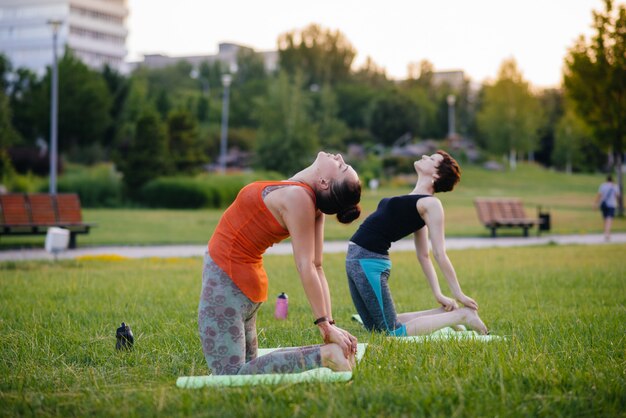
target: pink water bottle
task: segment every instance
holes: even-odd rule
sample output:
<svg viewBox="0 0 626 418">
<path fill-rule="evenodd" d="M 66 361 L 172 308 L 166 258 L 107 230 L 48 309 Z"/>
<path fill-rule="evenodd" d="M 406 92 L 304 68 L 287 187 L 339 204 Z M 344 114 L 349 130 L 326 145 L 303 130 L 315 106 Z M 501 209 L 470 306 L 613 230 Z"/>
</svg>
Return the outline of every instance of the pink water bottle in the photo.
<svg viewBox="0 0 626 418">
<path fill-rule="evenodd" d="M 288 297 L 283 291 L 277 298 L 276 302 L 275 313 L 275 318 L 280 319 L 282 320 L 287 318 L 288 314 Z"/>
</svg>

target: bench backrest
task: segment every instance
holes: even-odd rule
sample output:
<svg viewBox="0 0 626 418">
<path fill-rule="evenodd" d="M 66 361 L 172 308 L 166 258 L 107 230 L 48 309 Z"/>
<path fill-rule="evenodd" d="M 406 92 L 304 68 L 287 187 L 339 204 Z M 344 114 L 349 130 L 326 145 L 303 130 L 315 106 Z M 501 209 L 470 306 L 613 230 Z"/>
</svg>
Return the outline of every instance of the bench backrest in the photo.
<svg viewBox="0 0 626 418">
<path fill-rule="evenodd" d="M 476 199 L 474 203 L 476 207 L 479 219 L 484 224 L 489 224 L 498 220 L 517 219 L 526 219 L 526 216 L 523 205 L 520 199 L 514 198 L 506 199 L 502 198 L 500 199 Z"/>
<path fill-rule="evenodd" d="M 56 197 L 57 219 L 59 223 L 78 224 L 82 223 L 81 207 L 79 198 L 77 194 L 58 194 Z"/>
<path fill-rule="evenodd" d="M 49 194 L 40 193 L 36 194 L 31 194 L 27 195 L 28 201 L 30 206 L 32 223 L 36 225 L 50 225 L 56 223 L 56 217 L 53 196 Z"/>
<path fill-rule="evenodd" d="M 494 221 L 493 213 L 491 209 L 490 201 L 476 199 L 474 202 L 480 222 L 484 224 L 488 224 Z"/>
<path fill-rule="evenodd" d="M 31 224 L 31 220 L 29 212 L 29 208 L 24 194 L 16 193 L 9 194 L 0 195 L 0 209 L 2 213 L 1 219 L 3 224 L 9 225 L 27 225 Z"/>
<path fill-rule="evenodd" d="M 82 224 L 82 217 L 80 201 L 78 195 L 68 193 L 53 195 L 42 193 L 27 194 L 19 193 L 12 193 L 0 195 L 0 225 L 27 226 L 46 226 L 58 224 L 63 225 Z"/>
</svg>

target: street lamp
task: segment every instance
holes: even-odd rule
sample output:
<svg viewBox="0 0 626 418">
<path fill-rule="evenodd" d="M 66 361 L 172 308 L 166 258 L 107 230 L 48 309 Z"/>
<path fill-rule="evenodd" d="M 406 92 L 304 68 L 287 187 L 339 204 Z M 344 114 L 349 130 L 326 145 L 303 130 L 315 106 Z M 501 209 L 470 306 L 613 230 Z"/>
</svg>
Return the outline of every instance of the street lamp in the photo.
<svg viewBox="0 0 626 418">
<path fill-rule="evenodd" d="M 57 126 L 58 118 L 58 75 L 57 52 L 57 41 L 59 28 L 62 24 L 62 20 L 48 20 L 47 24 L 51 26 L 53 34 L 53 62 L 52 69 L 51 92 L 51 111 L 50 116 L 51 120 L 50 135 L 50 170 L 49 193 L 56 196 L 57 188 L 57 168 L 58 146 L 57 134 L 58 130 Z"/>
<path fill-rule="evenodd" d="M 454 105 L 455 107 L 456 98 L 453 94 L 447 95 L 448 113 L 448 137 L 451 138 L 455 135 L 455 110 Z"/>
<path fill-rule="evenodd" d="M 227 147 L 228 116 L 229 106 L 229 93 L 230 87 L 232 80 L 232 75 L 227 73 L 222 75 L 222 83 L 224 87 L 221 129 L 220 154 L 220 159 L 219 163 L 221 172 L 225 173 L 226 169 Z"/>
</svg>

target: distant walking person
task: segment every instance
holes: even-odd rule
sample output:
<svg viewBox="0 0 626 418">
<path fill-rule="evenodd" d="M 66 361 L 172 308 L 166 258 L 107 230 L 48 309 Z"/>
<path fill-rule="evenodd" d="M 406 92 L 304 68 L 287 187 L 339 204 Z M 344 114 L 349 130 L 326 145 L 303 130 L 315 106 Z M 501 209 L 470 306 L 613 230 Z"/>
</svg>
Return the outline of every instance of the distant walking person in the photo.
<svg viewBox="0 0 626 418">
<path fill-rule="evenodd" d="M 618 199 L 620 195 L 619 187 L 612 181 L 612 176 L 608 175 L 605 182 L 600 185 L 595 202 L 595 208 L 600 208 L 604 221 L 604 236 L 606 241 L 610 241 L 610 234 L 613 220 L 618 203 Z"/>
</svg>

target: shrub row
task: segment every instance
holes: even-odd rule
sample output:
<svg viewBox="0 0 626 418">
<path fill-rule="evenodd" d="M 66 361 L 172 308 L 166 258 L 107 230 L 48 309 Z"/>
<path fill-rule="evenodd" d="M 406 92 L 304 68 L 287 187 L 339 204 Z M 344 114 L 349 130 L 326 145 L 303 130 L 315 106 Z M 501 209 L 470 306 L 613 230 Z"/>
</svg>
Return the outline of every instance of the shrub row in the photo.
<svg viewBox="0 0 626 418">
<path fill-rule="evenodd" d="M 233 201 L 242 187 L 250 182 L 261 179 L 273 180 L 282 179 L 280 174 L 269 172 L 257 172 L 230 174 L 226 175 L 204 174 L 194 177 L 163 177 L 152 180 L 135 193 L 125 194 L 121 177 L 112 164 L 101 164 L 89 167 L 69 164 L 64 174 L 59 177 L 56 188 L 59 193 L 77 193 L 80 197 L 82 206 L 91 208 L 102 207 L 119 207 L 137 204 L 155 208 L 189 209 L 200 208 L 225 208 Z M 5 188 L 11 192 L 48 192 L 49 183 L 46 179 L 29 174 L 25 175 L 11 173 L 2 177 Z"/>
<path fill-rule="evenodd" d="M 91 208 L 98 207 L 120 207 L 123 203 L 123 198 L 121 176 L 111 164 L 100 164 L 86 169 L 68 169 L 64 175 L 60 177 L 57 186 L 58 193 L 77 193 L 80 197 L 82 206 Z"/>
<path fill-rule="evenodd" d="M 145 185 L 140 192 L 139 199 L 141 203 L 151 207 L 160 208 L 225 208 L 233 201 L 242 187 L 250 182 L 261 178 L 266 179 L 276 179 L 280 177 L 275 174 L 267 173 L 247 173 L 245 174 L 236 174 L 223 176 L 219 175 L 204 175 L 192 178 L 188 177 L 164 177 L 153 180 Z"/>
</svg>

